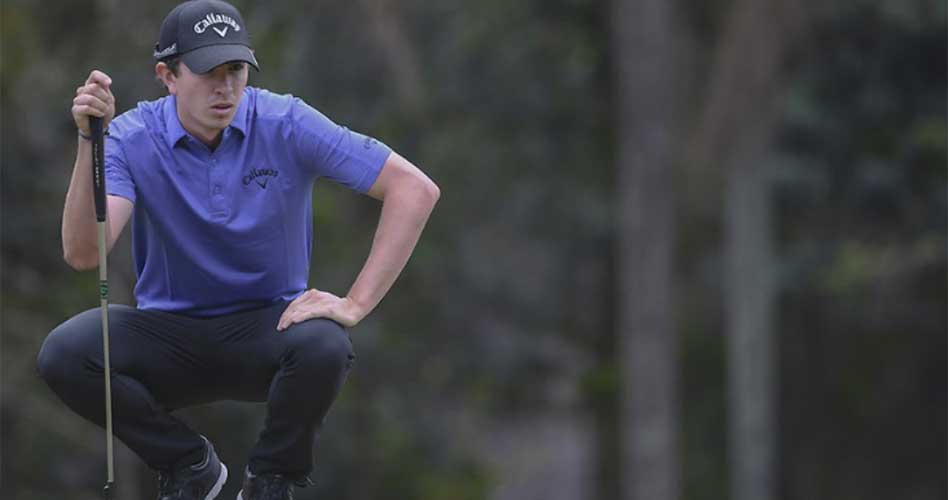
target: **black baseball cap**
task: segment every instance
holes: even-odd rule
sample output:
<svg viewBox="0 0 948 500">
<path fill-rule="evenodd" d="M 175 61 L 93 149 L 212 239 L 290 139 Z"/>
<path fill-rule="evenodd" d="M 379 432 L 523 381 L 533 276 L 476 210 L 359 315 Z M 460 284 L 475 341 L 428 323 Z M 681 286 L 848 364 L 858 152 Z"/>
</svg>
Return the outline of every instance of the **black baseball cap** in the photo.
<svg viewBox="0 0 948 500">
<path fill-rule="evenodd" d="M 248 31 L 238 10 L 233 6 L 221 0 L 191 0 L 178 5 L 165 18 L 161 26 L 159 40 L 155 47 L 154 58 L 160 61 L 179 55 L 191 71 L 199 74 L 206 73 L 218 65 L 234 61 L 245 61 L 259 71 L 259 65 L 250 46 Z"/>
</svg>

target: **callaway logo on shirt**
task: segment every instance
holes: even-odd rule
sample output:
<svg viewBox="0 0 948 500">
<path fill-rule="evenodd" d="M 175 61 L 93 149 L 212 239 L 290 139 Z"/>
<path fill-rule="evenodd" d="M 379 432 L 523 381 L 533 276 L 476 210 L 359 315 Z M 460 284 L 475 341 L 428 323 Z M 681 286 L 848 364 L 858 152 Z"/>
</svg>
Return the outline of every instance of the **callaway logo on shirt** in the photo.
<svg viewBox="0 0 948 500">
<path fill-rule="evenodd" d="M 278 169 L 264 168 L 259 169 L 253 168 L 250 171 L 249 175 L 245 175 L 242 180 L 245 186 L 249 185 L 251 182 L 255 182 L 262 189 L 266 188 L 270 177 L 276 177 L 280 174 Z"/>
<path fill-rule="evenodd" d="M 208 27 L 210 27 L 223 38 L 225 36 L 230 26 L 236 31 L 240 31 L 240 27 L 234 19 L 224 14 L 218 14 L 210 13 L 194 25 L 194 31 L 199 34 L 204 33 Z M 216 24 L 222 24 L 226 25 L 222 29 L 214 26 Z"/>
</svg>

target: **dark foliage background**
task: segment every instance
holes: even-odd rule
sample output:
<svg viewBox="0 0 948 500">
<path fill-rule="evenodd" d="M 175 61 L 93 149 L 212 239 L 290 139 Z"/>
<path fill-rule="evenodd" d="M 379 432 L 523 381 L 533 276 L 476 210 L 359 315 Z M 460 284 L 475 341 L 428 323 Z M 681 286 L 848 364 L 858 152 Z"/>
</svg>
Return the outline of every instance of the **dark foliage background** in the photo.
<svg viewBox="0 0 948 500">
<path fill-rule="evenodd" d="M 442 198 L 405 272 L 377 311 L 352 332 L 359 360 L 316 448 L 318 486 L 300 492 L 301 499 L 632 499 L 624 451 L 635 416 L 622 412 L 629 360 L 617 346 L 629 332 L 616 318 L 630 306 L 617 270 L 636 257 L 621 251 L 623 189 L 619 148 L 629 138 L 619 125 L 635 118 L 617 104 L 631 91 L 615 75 L 630 48 L 618 43 L 615 5 L 646 6 L 647 1 L 538 0 L 235 2 L 246 19 L 264 72 L 251 74 L 251 84 L 299 96 L 340 123 L 383 140 L 426 171 L 442 188 Z M 773 274 L 773 307 L 764 312 L 773 349 L 775 472 L 770 480 L 777 499 L 938 499 L 946 496 L 946 79 L 946 9 L 943 1 L 759 1 L 767 16 L 755 40 L 782 46 L 768 93 L 716 93 L 716 89 L 742 89 L 756 74 L 736 71 L 725 62 L 753 59 L 756 45 L 741 42 L 739 17 L 753 2 L 677 0 L 672 7 L 677 75 L 673 84 L 667 191 L 651 194 L 672 199 L 671 332 L 679 347 L 670 362 L 678 382 L 677 457 L 683 500 L 737 498 L 731 433 L 739 416 L 729 402 L 731 298 L 746 305 L 729 274 L 733 212 L 726 209 L 742 170 L 728 167 L 735 146 L 701 147 L 752 136 L 754 172 L 760 173 L 766 249 Z M 119 112 L 164 94 L 149 59 L 160 22 L 174 2 L 4 0 L 0 17 L 0 132 L 2 139 L 2 371 L 0 497 L 96 499 L 105 477 L 104 434 L 69 411 L 35 375 L 35 357 L 47 332 L 70 316 L 97 304 L 96 276 L 72 271 L 61 259 L 61 209 L 75 154 L 75 131 L 69 111 L 75 89 L 95 67 L 112 75 Z M 372 241 L 379 205 L 333 184 L 317 183 L 314 198 L 316 241 L 310 285 L 344 294 L 359 271 Z M 181 412 L 214 441 L 232 471 L 239 471 L 263 421 L 264 406 L 224 402 Z M 118 453 L 119 498 L 149 498 L 157 490 L 153 475 L 121 444 Z M 109 257 L 113 301 L 130 303 L 134 277 L 127 234 Z M 725 111 L 756 107 L 717 121 L 712 103 L 722 94 Z M 648 210 L 638 215 L 645 230 L 665 219 Z M 646 48 L 659 28 L 634 32 Z M 233 498 L 239 486 L 231 480 L 221 498 Z M 647 123 L 633 137 L 653 137 Z M 654 68 L 632 63 L 643 78 Z"/>
</svg>

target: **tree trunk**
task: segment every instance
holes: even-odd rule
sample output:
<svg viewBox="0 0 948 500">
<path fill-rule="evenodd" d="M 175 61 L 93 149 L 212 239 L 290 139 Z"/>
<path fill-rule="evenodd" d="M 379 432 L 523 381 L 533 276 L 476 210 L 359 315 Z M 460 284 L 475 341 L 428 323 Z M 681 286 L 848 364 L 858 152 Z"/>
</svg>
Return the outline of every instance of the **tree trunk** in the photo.
<svg viewBox="0 0 948 500">
<path fill-rule="evenodd" d="M 403 26 L 404 22 L 400 10 L 406 8 L 391 0 L 362 0 L 361 4 L 368 14 L 369 26 L 369 33 L 376 42 L 387 68 L 403 111 L 413 117 L 425 114 L 425 87 L 422 76 L 423 72 L 416 53 Z"/>
<path fill-rule="evenodd" d="M 725 328 L 728 344 L 730 498 L 734 500 L 771 500 L 776 498 L 776 447 L 778 430 L 775 415 L 775 339 L 773 314 L 777 285 L 771 235 L 770 195 L 767 177 L 766 162 L 779 111 L 786 57 L 805 25 L 799 0 L 739 0 L 734 6 L 714 55 L 708 96 L 689 150 L 689 164 L 698 171 L 713 172 L 726 179 L 726 196 L 724 214 L 725 240 Z"/>
<path fill-rule="evenodd" d="M 726 311 L 725 328 L 728 336 L 729 432 L 731 475 L 731 498 L 735 500 L 774 500 L 776 490 L 776 456 L 777 426 L 775 420 L 774 400 L 776 391 L 774 362 L 775 334 L 773 327 L 773 313 L 776 290 L 774 262 L 770 230 L 770 195 L 765 170 L 761 167 L 766 148 L 765 137 L 759 142 L 755 141 L 732 163 L 725 205 Z M 764 127 L 761 131 L 770 131 L 773 127 Z"/>
<path fill-rule="evenodd" d="M 622 377 L 621 416 L 623 436 L 623 498 L 629 500 L 675 500 L 680 495 L 680 472 L 678 448 L 677 339 L 672 313 L 673 196 L 671 155 L 676 61 L 674 46 L 676 34 L 673 24 L 673 3 L 662 0 L 616 0 L 611 18 L 614 65 L 616 71 L 617 129 L 617 319 L 619 353 Z"/>
</svg>

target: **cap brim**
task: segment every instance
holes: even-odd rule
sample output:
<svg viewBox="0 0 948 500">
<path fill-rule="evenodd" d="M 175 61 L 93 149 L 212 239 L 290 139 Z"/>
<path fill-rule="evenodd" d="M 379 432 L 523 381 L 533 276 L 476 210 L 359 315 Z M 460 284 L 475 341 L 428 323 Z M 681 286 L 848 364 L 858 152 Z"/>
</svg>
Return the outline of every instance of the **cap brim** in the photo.
<svg viewBox="0 0 948 500">
<path fill-rule="evenodd" d="M 182 59 L 189 69 L 194 73 L 201 74 L 205 73 L 222 64 L 234 61 L 243 61 L 248 63 L 260 72 L 259 65 L 252 51 L 247 46 L 240 44 L 217 44 L 197 48 L 182 55 Z"/>
</svg>

